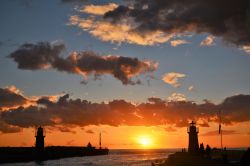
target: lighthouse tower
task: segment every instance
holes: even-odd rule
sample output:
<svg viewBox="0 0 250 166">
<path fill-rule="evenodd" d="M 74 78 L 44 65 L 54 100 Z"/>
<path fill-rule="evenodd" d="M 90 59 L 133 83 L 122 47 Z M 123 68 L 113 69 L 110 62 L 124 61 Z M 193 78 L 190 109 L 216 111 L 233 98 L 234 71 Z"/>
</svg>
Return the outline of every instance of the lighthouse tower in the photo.
<svg viewBox="0 0 250 166">
<path fill-rule="evenodd" d="M 193 120 L 190 124 L 190 126 L 189 126 L 187 131 L 189 135 L 189 141 L 188 152 L 195 153 L 199 151 L 198 137 L 198 133 L 199 131 L 194 121 Z"/>
<path fill-rule="evenodd" d="M 36 140 L 35 147 L 37 152 L 40 153 L 42 153 L 44 150 L 44 140 L 45 134 L 43 128 L 40 126 L 36 131 L 36 136 L 35 134 Z"/>
</svg>

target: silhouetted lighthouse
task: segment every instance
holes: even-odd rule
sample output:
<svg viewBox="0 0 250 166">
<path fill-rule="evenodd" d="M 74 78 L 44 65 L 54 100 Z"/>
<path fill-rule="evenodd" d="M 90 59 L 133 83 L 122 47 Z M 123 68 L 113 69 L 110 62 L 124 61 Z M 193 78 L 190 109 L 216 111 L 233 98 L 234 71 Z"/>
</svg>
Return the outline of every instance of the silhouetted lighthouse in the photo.
<svg viewBox="0 0 250 166">
<path fill-rule="evenodd" d="M 194 121 L 193 120 L 191 124 L 190 122 L 190 126 L 188 127 L 189 141 L 188 152 L 195 153 L 199 151 L 198 137 L 198 133 L 199 131 Z"/>
<path fill-rule="evenodd" d="M 42 153 L 44 150 L 44 138 L 45 136 L 43 128 L 40 126 L 36 131 L 36 136 L 35 134 L 36 139 L 36 143 L 35 146 L 36 150 L 38 153 Z"/>
</svg>

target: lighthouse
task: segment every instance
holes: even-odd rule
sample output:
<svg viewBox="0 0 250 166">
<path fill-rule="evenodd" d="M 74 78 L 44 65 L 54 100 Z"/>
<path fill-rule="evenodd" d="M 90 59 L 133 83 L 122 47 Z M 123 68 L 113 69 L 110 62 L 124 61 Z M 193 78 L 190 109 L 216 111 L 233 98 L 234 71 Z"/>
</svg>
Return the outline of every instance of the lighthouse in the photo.
<svg viewBox="0 0 250 166">
<path fill-rule="evenodd" d="M 44 150 L 44 143 L 45 133 L 42 127 L 40 126 L 36 131 L 36 136 L 35 134 L 36 140 L 35 147 L 37 152 L 40 153 L 42 153 Z"/>
<path fill-rule="evenodd" d="M 189 126 L 187 131 L 189 135 L 189 141 L 188 152 L 195 153 L 199 151 L 198 135 L 199 131 L 198 127 L 196 127 L 196 125 L 194 121 L 193 120 L 190 124 L 190 126 Z"/>
</svg>

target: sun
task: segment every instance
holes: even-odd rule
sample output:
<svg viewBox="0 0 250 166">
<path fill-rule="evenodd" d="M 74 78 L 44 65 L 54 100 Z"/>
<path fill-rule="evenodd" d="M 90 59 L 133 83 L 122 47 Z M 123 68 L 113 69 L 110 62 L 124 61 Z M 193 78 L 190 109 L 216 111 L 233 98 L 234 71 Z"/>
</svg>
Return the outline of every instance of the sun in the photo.
<svg viewBox="0 0 250 166">
<path fill-rule="evenodd" d="M 148 136 L 140 136 L 137 138 L 137 142 L 144 147 L 150 147 L 152 144 L 152 138 Z"/>
</svg>

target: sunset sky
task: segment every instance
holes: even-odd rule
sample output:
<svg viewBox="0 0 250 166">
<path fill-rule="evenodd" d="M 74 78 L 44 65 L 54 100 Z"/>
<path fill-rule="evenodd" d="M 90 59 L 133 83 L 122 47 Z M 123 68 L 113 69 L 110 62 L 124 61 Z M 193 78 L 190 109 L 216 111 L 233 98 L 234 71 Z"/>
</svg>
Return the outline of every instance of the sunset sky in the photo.
<svg viewBox="0 0 250 166">
<path fill-rule="evenodd" d="M 166 148 L 187 147 L 188 140 L 187 127 L 192 120 L 196 121 L 200 131 L 198 140 L 213 147 L 220 147 L 220 138 L 218 132 L 218 111 L 222 112 L 223 145 L 229 147 L 245 147 L 250 146 L 250 16 L 250 3 L 246 0 L 223 0 L 219 1 L 195 0 L 119 0 L 115 1 L 104 0 L 0 0 L 0 146 L 34 146 L 35 127 L 42 125 L 46 130 L 45 145 L 85 146 L 90 140 L 94 146 L 98 146 L 98 135 L 102 132 L 104 146 L 111 148 Z"/>
</svg>

